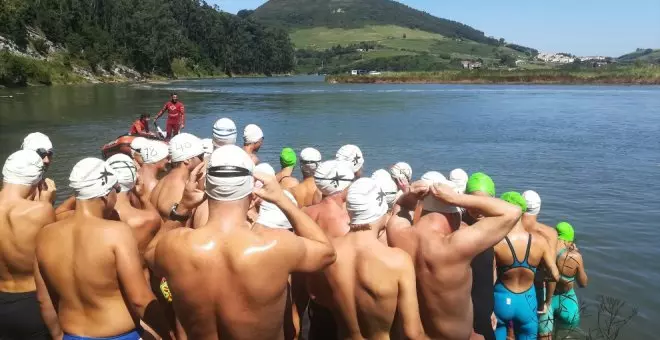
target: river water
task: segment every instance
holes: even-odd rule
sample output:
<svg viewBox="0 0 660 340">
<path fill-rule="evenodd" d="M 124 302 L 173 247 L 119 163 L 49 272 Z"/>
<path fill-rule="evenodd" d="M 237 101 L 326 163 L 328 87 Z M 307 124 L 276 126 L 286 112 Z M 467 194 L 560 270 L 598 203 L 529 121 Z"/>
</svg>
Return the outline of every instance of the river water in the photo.
<svg viewBox="0 0 660 340">
<path fill-rule="evenodd" d="M 330 158 L 341 145 L 351 143 L 362 147 L 367 173 L 402 160 L 412 164 L 415 179 L 427 170 L 438 170 L 446 174 L 458 166 L 470 172 L 485 171 L 495 179 L 498 192 L 533 189 L 540 193 L 543 203 L 540 220 L 552 226 L 563 219 L 573 224 L 590 279 L 589 287 L 576 293 L 588 306 L 582 325 L 585 330 L 597 328 L 598 295 L 612 296 L 626 302 L 625 313 L 634 305 L 640 312 L 621 333 L 620 339 L 658 339 L 660 312 L 660 236 L 660 200 L 658 178 L 660 171 L 660 87 L 610 86 L 354 85 L 329 85 L 316 76 L 295 78 L 208 80 L 179 82 L 157 85 L 100 85 L 0 90 L 0 157 L 2 161 L 21 144 L 23 136 L 32 131 L 42 131 L 50 136 L 55 146 L 55 161 L 48 173 L 59 185 L 59 199 L 68 194 L 68 174 L 74 163 L 86 156 L 100 156 L 100 146 L 126 132 L 137 115 L 144 112 L 157 113 L 172 89 L 178 92 L 188 111 L 187 131 L 202 137 L 210 137 L 212 124 L 219 117 L 231 117 L 240 129 L 251 122 L 260 125 L 265 133 L 265 142 L 260 155 L 262 160 L 277 164 L 279 150 L 286 145 L 298 150 L 311 145 L 320 150 L 325 158 Z"/>
</svg>

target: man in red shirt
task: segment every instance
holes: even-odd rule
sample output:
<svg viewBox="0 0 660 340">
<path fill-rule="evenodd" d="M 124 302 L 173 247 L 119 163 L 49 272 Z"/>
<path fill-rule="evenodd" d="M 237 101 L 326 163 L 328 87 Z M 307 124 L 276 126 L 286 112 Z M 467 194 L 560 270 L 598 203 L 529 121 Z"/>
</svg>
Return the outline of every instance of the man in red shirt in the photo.
<svg viewBox="0 0 660 340">
<path fill-rule="evenodd" d="M 165 111 L 169 112 L 166 125 L 166 131 L 168 140 L 177 135 L 185 126 L 185 109 L 183 103 L 178 101 L 178 97 L 176 93 L 172 93 L 170 101 L 166 102 L 164 106 L 155 118 L 155 122 L 160 118 Z"/>
<path fill-rule="evenodd" d="M 149 128 L 148 121 L 149 123 L 149 114 L 141 114 L 139 119 L 137 120 L 133 123 L 129 132 L 132 135 L 150 133 Z"/>
</svg>

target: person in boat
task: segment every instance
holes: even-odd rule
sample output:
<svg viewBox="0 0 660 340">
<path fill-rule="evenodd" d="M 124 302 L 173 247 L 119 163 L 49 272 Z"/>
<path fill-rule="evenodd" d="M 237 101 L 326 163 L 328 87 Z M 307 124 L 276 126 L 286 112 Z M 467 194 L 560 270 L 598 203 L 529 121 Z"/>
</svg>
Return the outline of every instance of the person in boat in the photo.
<svg viewBox="0 0 660 340">
<path fill-rule="evenodd" d="M 156 122 L 166 111 L 168 114 L 166 125 L 166 139 L 168 140 L 177 135 L 185 128 L 185 108 L 183 103 L 178 100 L 178 95 L 175 93 L 171 93 L 170 101 L 166 102 L 163 107 L 158 113 L 154 121 Z"/>
<path fill-rule="evenodd" d="M 135 121 L 132 125 L 129 131 L 129 134 L 133 135 L 146 134 L 151 134 L 149 130 L 149 125 L 150 115 L 148 114 L 141 114 L 138 120 Z"/>
</svg>

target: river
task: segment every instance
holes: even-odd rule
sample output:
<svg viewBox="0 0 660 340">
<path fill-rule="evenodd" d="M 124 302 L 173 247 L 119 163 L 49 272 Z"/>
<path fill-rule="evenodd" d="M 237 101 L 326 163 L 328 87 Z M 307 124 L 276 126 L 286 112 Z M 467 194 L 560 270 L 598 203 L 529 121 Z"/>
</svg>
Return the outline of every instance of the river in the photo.
<svg viewBox="0 0 660 340">
<path fill-rule="evenodd" d="M 590 279 L 589 287 L 578 291 L 578 296 L 589 306 L 582 325 L 585 330 L 596 327 L 597 297 L 603 295 L 619 298 L 640 311 L 621 335 L 620 339 L 649 339 L 658 337 L 660 313 L 660 246 L 660 198 L 658 194 L 660 169 L 660 87 L 615 86 L 331 85 L 314 76 L 289 78 L 206 80 L 176 82 L 158 85 L 135 84 L 46 87 L 0 90 L 0 157 L 3 162 L 29 132 L 40 131 L 49 135 L 55 146 L 55 160 L 48 175 L 57 181 L 60 199 L 68 194 L 68 174 L 74 163 L 86 156 L 100 156 L 100 146 L 126 132 L 139 113 L 158 111 L 172 90 L 177 91 L 188 112 L 187 132 L 210 138 L 212 125 L 218 117 L 232 117 L 241 131 L 246 124 L 257 123 L 266 134 L 260 158 L 276 166 L 280 148 L 289 146 L 299 150 L 310 145 L 317 148 L 329 159 L 342 144 L 352 143 L 362 147 L 367 173 L 400 161 L 412 164 L 415 179 L 430 169 L 447 173 L 458 166 L 470 172 L 485 171 L 495 179 L 498 192 L 533 189 L 540 193 L 543 203 L 540 220 L 552 226 L 563 219 L 573 224 Z"/>
</svg>

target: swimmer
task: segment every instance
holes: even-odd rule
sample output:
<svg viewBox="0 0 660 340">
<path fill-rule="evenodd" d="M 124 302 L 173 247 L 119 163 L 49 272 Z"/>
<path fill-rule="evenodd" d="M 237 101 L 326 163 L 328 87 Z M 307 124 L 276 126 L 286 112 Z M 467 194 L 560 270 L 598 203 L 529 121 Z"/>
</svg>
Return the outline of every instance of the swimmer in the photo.
<svg viewBox="0 0 660 340">
<path fill-rule="evenodd" d="M 412 169 L 410 165 L 404 162 L 399 162 L 392 166 L 389 170 L 389 172 L 393 179 L 397 184 L 400 191 L 406 191 L 406 189 L 412 182 Z"/>
<path fill-rule="evenodd" d="M 523 225 L 528 232 L 536 236 L 544 238 L 549 245 L 551 255 L 554 259 L 556 257 L 557 235 L 557 231 L 553 228 L 539 222 L 538 218 L 541 208 L 541 197 L 534 191 L 529 190 L 523 193 L 527 206 L 527 211 L 523 214 L 522 221 Z M 544 313 L 547 313 L 545 306 L 550 306 L 556 285 L 556 283 L 549 280 L 548 270 L 543 265 L 537 269 L 535 276 L 535 286 L 538 308 L 541 319 Z M 539 324 L 539 336 L 544 337 L 550 335 L 552 329 L 545 329 Z"/>
<path fill-rule="evenodd" d="M 497 325 L 497 320 L 494 313 L 494 286 L 497 277 L 495 269 L 494 248 L 490 247 L 474 257 L 471 263 L 472 275 L 472 289 L 471 293 L 473 305 L 474 325 L 475 333 L 482 335 L 485 340 L 495 340 L 495 329 Z M 495 185 L 492 179 L 488 175 L 478 172 L 471 175 L 466 182 L 466 194 L 477 196 L 495 197 L 496 193 Z M 478 211 L 468 210 L 463 215 L 463 225 L 470 227 L 483 218 Z"/>
<path fill-rule="evenodd" d="M 218 148 L 224 145 L 233 145 L 236 143 L 237 135 L 237 129 L 235 123 L 231 119 L 227 118 L 221 118 L 214 123 L 213 130 L 213 147 Z"/>
<path fill-rule="evenodd" d="M 588 278 L 586 272 L 583 257 L 574 243 L 575 235 L 573 227 L 568 222 L 560 222 L 556 227 L 558 234 L 558 252 L 556 258 L 556 263 L 559 270 L 560 278 L 556 285 L 555 293 L 545 315 L 541 316 L 539 322 L 539 327 L 544 330 L 544 338 L 550 339 L 556 323 L 559 328 L 574 330 L 578 329 L 580 324 L 580 305 L 575 292 L 575 284 L 581 288 L 585 288 L 588 283 Z"/>
<path fill-rule="evenodd" d="M 527 231 L 520 219 L 508 234 L 495 247 L 495 255 L 497 270 L 497 281 L 494 287 L 494 310 L 497 318 L 496 339 L 503 340 L 507 339 L 507 327 L 512 321 L 515 336 L 517 340 L 537 339 L 539 323 L 537 311 L 537 303 L 534 282 L 534 275 L 538 266 L 543 262 L 549 270 L 554 281 L 558 280 L 559 276 L 555 260 L 550 251 L 550 247 L 546 240 Z M 527 211 L 527 204 L 522 195 L 516 192 L 509 192 L 502 194 L 501 199 L 518 207 L 522 213 Z"/>
<path fill-rule="evenodd" d="M 395 225 L 401 227 L 401 222 L 405 228 L 405 226 L 409 227 L 411 225 L 405 215 L 405 210 L 400 207 L 397 203 L 399 193 L 397 185 L 387 170 L 379 169 L 373 173 L 371 177 L 376 183 L 380 189 L 379 195 L 379 200 L 385 202 L 387 206 L 387 212 L 389 216 L 387 226 Z M 379 234 L 378 238 L 384 245 L 388 246 L 386 228 L 383 228 Z"/>
<path fill-rule="evenodd" d="M 142 157 L 142 149 L 148 144 L 149 140 L 143 137 L 137 137 L 132 140 L 130 144 L 130 148 L 132 152 L 132 156 L 140 167 L 142 165 L 144 161 Z"/>
<path fill-rule="evenodd" d="M 389 217 L 388 206 L 384 193 L 376 181 L 370 178 L 360 178 L 349 188 L 347 198 L 347 207 L 350 217 L 350 232 L 345 236 L 333 239 L 333 244 L 337 252 L 337 261 L 323 272 L 327 283 L 325 287 L 311 292 L 316 298 L 316 302 L 333 311 L 336 319 L 340 339 L 389 339 L 397 311 L 402 321 L 403 333 L 407 339 L 426 339 L 420 318 L 417 297 L 414 265 L 409 255 L 401 249 L 388 247 L 378 241 L 378 234 L 384 230 Z"/>
<path fill-rule="evenodd" d="M 303 177 L 303 181 L 298 185 L 292 188 L 291 192 L 301 208 L 320 203 L 322 196 L 315 183 L 314 174 L 322 160 L 320 152 L 313 148 L 304 148 L 300 154 L 300 167 Z"/>
<path fill-rule="evenodd" d="M 259 151 L 263 144 L 264 138 L 263 132 L 260 127 L 254 124 L 250 124 L 245 127 L 243 134 L 244 144 L 243 148 L 250 156 L 255 164 L 259 164 L 259 159 L 256 154 Z"/>
<path fill-rule="evenodd" d="M 210 155 L 213 151 L 214 150 L 213 141 L 211 138 L 204 138 L 206 139 L 202 139 L 202 144 L 204 152 L 204 159 L 207 160 L 210 156 Z"/>
<path fill-rule="evenodd" d="M 460 193 L 462 194 L 466 192 L 467 184 L 467 183 L 469 179 L 468 175 L 463 169 L 457 168 L 459 169 L 455 169 L 450 172 L 449 180 L 453 182 L 457 187 L 458 188 Z"/>
<path fill-rule="evenodd" d="M 33 150 L 21 150 L 10 155 L 5 162 L 2 171 L 2 179 L 3 185 L 0 191 L 0 339 L 50 339 L 61 334 L 56 316 L 52 314 L 41 316 L 34 274 L 35 242 L 38 232 L 46 225 L 56 221 L 52 205 L 47 202 L 28 200 L 42 179 L 44 166 L 41 157 Z"/>
<path fill-rule="evenodd" d="M 137 171 L 132 159 L 124 154 L 116 154 L 106 161 L 115 173 L 121 190 L 117 195 L 117 199 L 114 208 L 119 220 L 131 227 L 137 243 L 140 254 L 144 254 L 149 243 L 154 237 L 161 225 L 161 219 L 156 209 L 149 200 L 149 196 L 142 187 L 143 183 L 138 183 Z"/>
<path fill-rule="evenodd" d="M 171 157 L 172 169 L 167 175 L 158 182 L 151 195 L 150 201 L 157 209 L 163 219 L 167 219 L 170 214 L 173 210 L 174 204 L 180 201 L 185 185 L 189 177 L 191 171 L 199 164 L 203 162 L 203 158 L 204 152 L 201 140 L 195 136 L 187 133 L 182 133 L 173 137 L 169 144 L 169 152 Z"/>
<path fill-rule="evenodd" d="M 31 133 L 26 136 L 21 147 L 22 150 L 31 150 L 36 152 L 41 158 L 44 165 L 44 173 L 47 171 L 52 162 L 54 154 L 53 144 L 49 138 L 44 134 L 39 132 Z M 53 180 L 43 177 L 33 195 L 33 200 L 48 202 L 52 205 L 55 201 L 56 197 L 56 188 L 55 183 Z"/>
<path fill-rule="evenodd" d="M 521 215 L 520 209 L 506 202 L 493 198 L 459 194 L 453 182 L 447 181 L 441 173 L 433 172 L 424 175 L 421 182 L 415 182 L 412 186 L 419 187 L 419 197 L 425 196 L 421 186 L 426 185 L 427 196 L 423 200 L 422 217 L 410 228 L 388 230 L 388 240 L 390 245 L 404 250 L 413 258 L 416 268 L 420 313 L 426 334 L 433 338 L 464 340 L 473 336 L 473 319 L 471 295 L 472 279 L 470 264 L 473 258 L 498 242 L 509 232 Z M 469 228 L 460 228 L 460 208 L 478 210 L 484 217 Z"/>
<path fill-rule="evenodd" d="M 336 255 L 333 247 L 318 225 L 303 213 L 283 193 L 274 176 L 252 173 L 254 165 L 250 156 L 238 146 L 226 145 L 215 150 L 211 157 L 206 175 L 205 191 L 209 206 L 209 223 L 197 229 L 177 228 L 166 233 L 158 242 L 155 253 L 155 269 L 166 277 L 172 295 L 174 308 L 190 339 L 283 339 L 283 326 L 289 274 L 294 271 L 311 272 L 322 270 L 334 262 Z M 251 231 L 246 224 L 246 215 L 253 192 L 264 200 L 273 203 L 284 212 L 296 234 L 267 229 Z M 176 207 L 172 217 L 178 220 L 189 218 L 191 211 L 206 197 L 200 189 L 202 183 L 192 183 L 188 186 L 181 202 Z M 264 183 L 259 190 L 253 187 L 255 179 Z M 218 282 L 228 283 L 221 286 Z"/>
<path fill-rule="evenodd" d="M 365 161 L 362 153 L 359 147 L 350 144 L 342 146 L 337 152 L 336 155 L 336 159 L 339 160 L 348 162 L 351 164 L 354 174 L 355 178 L 359 178 L 362 176 L 362 172 L 363 166 Z"/>
<path fill-rule="evenodd" d="M 138 170 L 138 176 L 142 184 L 142 189 L 146 195 L 150 195 L 158 184 L 160 175 L 164 173 L 170 161 L 169 147 L 165 143 L 158 141 L 147 141 L 141 149 L 139 153 L 143 161 Z"/>
<path fill-rule="evenodd" d="M 295 151 L 289 147 L 282 149 L 280 156 L 280 160 L 281 168 L 280 172 L 276 176 L 280 184 L 283 189 L 291 189 L 299 184 L 298 180 L 292 176 L 294 170 L 297 162 L 297 157 Z"/>
<path fill-rule="evenodd" d="M 69 180 L 77 200 L 74 216 L 49 225 L 42 229 L 37 238 L 35 275 L 38 293 L 42 302 L 42 315 L 47 316 L 56 312 L 65 340 L 72 340 L 117 337 L 122 340 L 139 339 L 138 329 L 141 319 L 165 339 L 170 339 L 170 332 L 155 298 L 143 276 L 141 260 L 136 241 L 129 226 L 122 222 L 107 220 L 113 210 L 120 188 L 117 178 L 112 169 L 106 162 L 95 158 L 86 158 L 77 163 L 72 170 Z"/>
</svg>

